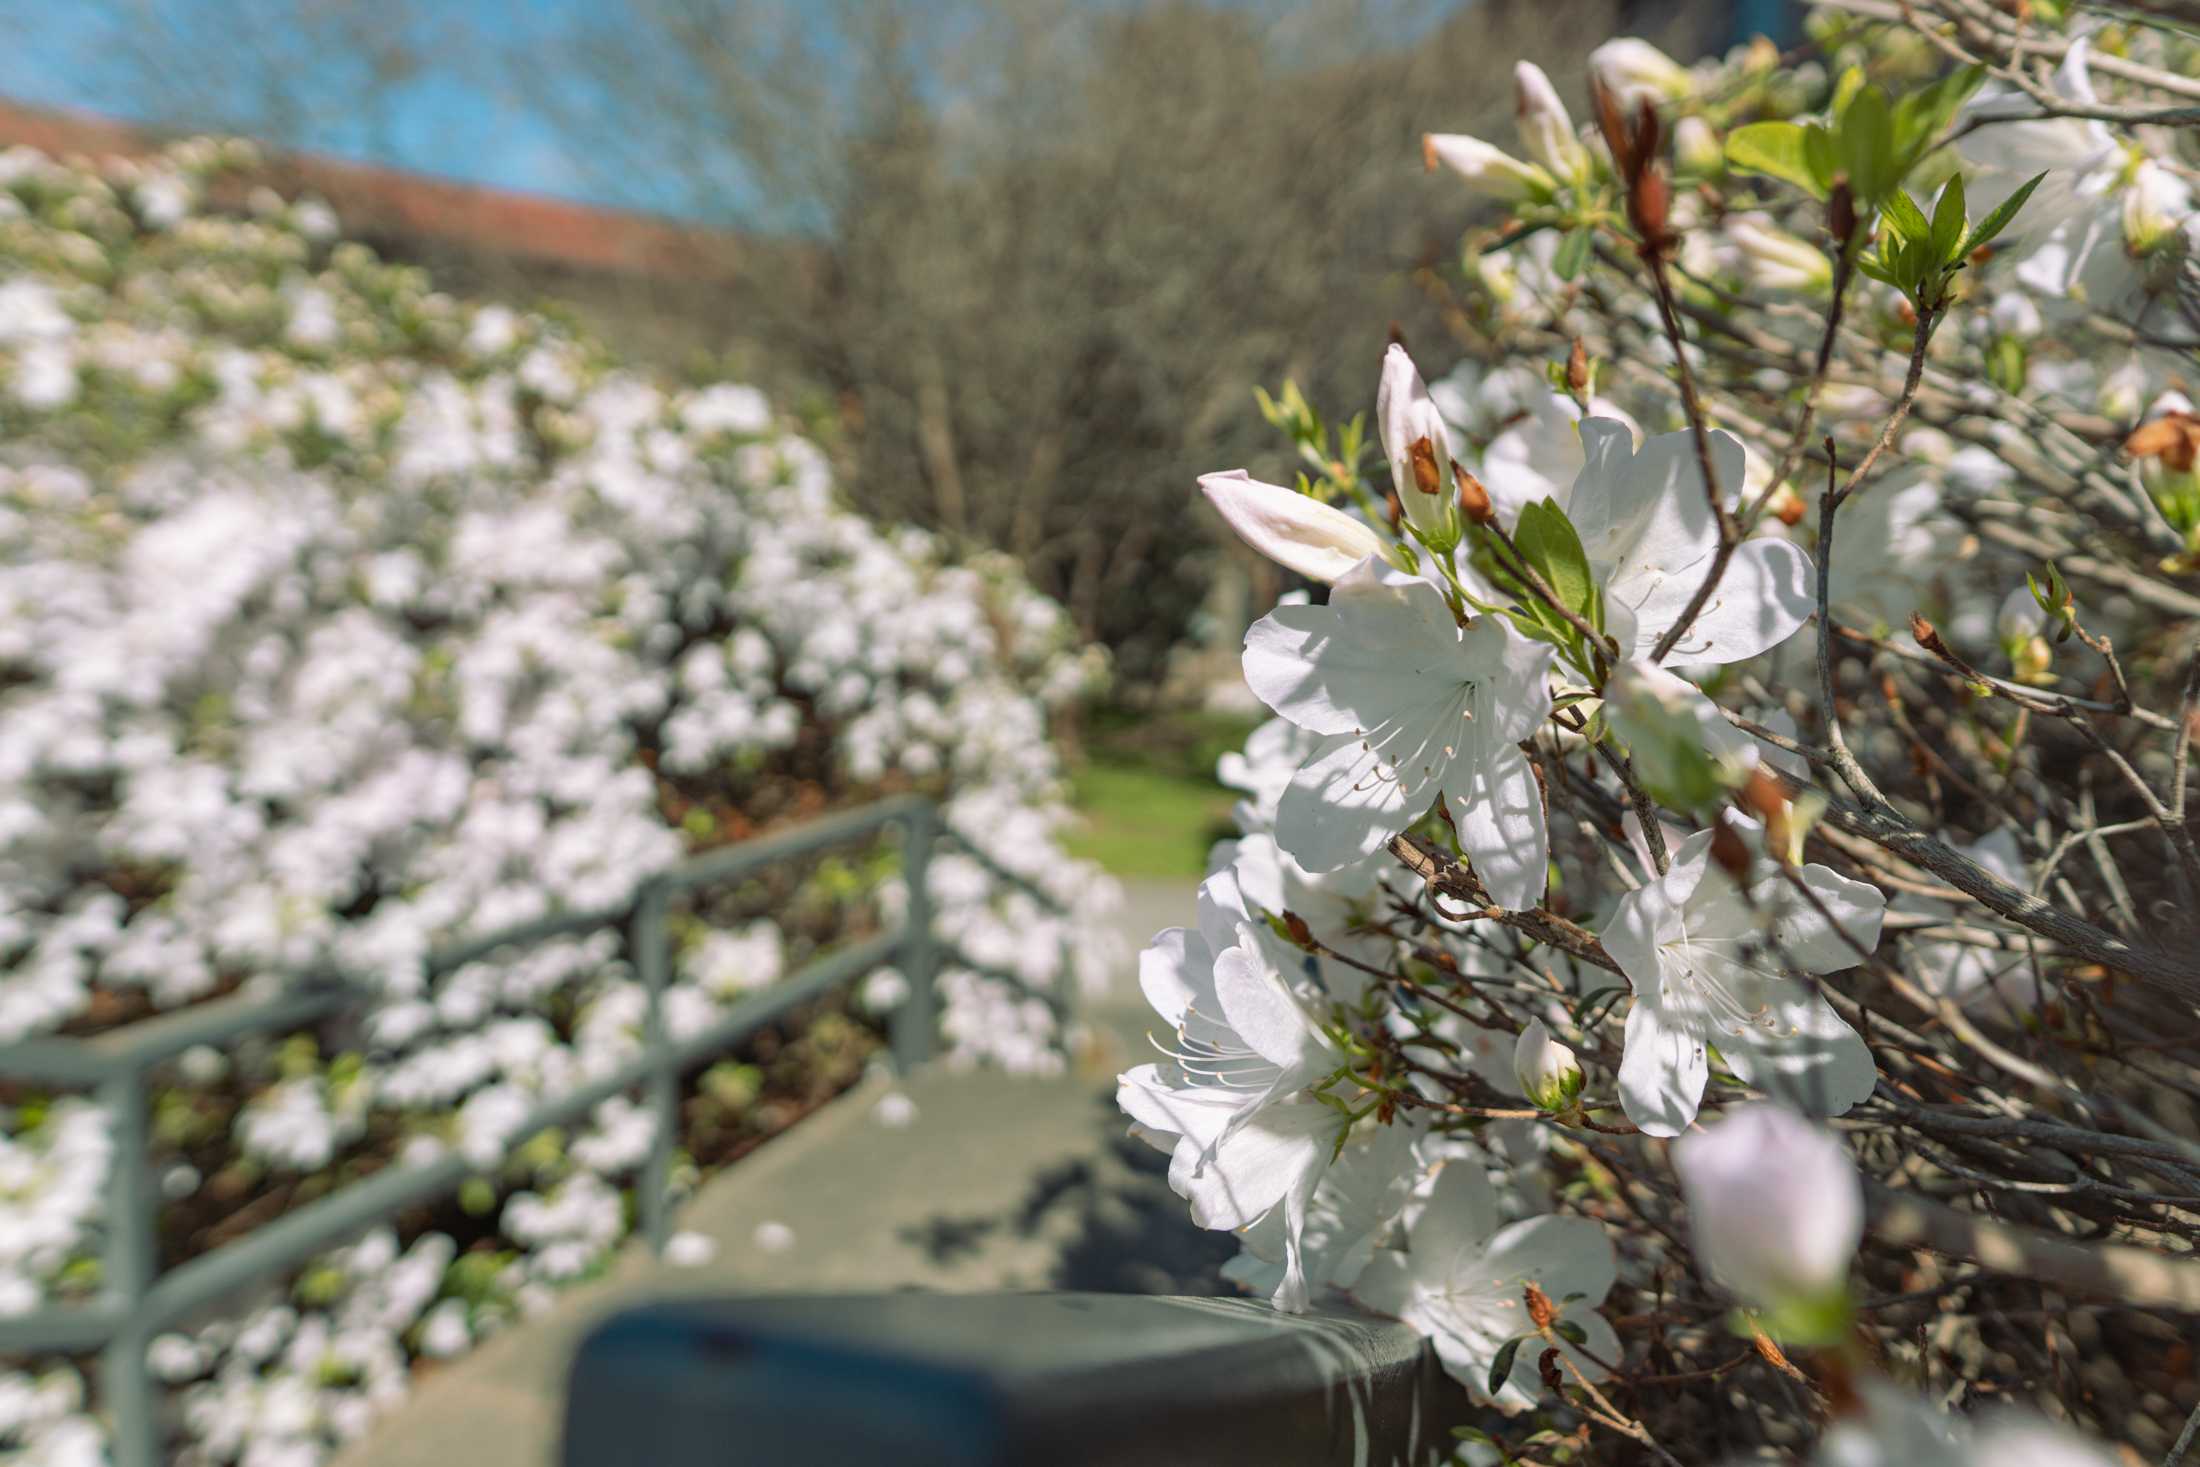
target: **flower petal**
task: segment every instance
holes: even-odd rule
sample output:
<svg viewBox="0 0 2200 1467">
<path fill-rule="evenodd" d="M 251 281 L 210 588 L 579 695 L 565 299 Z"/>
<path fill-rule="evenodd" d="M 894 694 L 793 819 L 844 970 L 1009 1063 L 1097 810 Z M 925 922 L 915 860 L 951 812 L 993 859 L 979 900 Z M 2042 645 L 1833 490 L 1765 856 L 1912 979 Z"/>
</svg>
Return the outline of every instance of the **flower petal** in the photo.
<svg viewBox="0 0 2200 1467">
<path fill-rule="evenodd" d="M 1354 734 L 1325 739 L 1287 786 L 1278 806 L 1276 835 L 1280 843 L 1310 872 L 1330 872 L 1369 855 L 1424 813 L 1435 792 L 1427 787 L 1417 804 L 1409 803 L 1406 790 L 1381 759 Z"/>
<path fill-rule="evenodd" d="M 1541 789 L 1529 761 L 1516 744 L 1499 743 L 1475 764 L 1455 770 L 1454 781 L 1464 774 L 1466 787 L 1446 789 L 1461 847 L 1495 903 L 1511 911 L 1532 908 L 1542 900 L 1548 880 L 1548 834 Z"/>
<path fill-rule="evenodd" d="M 1384 543 L 1373 530 L 1347 513 L 1286 487 L 1254 480 L 1242 470 L 1204 475 L 1198 482 L 1206 497 L 1244 542 L 1271 560 L 1314 581 L 1335 582 L 1363 560 L 1383 555 Z"/>
<path fill-rule="evenodd" d="M 1877 1067 L 1866 1043 L 1803 979 L 1777 978 L 1760 988 L 1768 1005 L 1766 1025 L 1744 1025 L 1713 1035 L 1725 1063 L 1739 1079 L 1814 1116 L 1843 1114 L 1871 1095 L 1877 1083 Z M 1702 965 L 1716 980 L 1727 963 L 1709 958 Z"/>
<path fill-rule="evenodd" d="M 1704 1044 L 1691 1034 L 1663 1022 L 1654 1004 L 1645 1002 L 1639 990 L 1625 1026 L 1624 1049 L 1618 1080 L 1623 1112 L 1645 1134 L 1668 1137 L 1678 1135 L 1694 1122 L 1708 1076 L 1708 1058 Z"/>
<path fill-rule="evenodd" d="M 1298 726 L 1319 735 L 1359 734 L 1408 717 L 1412 710 L 1451 703 L 1465 679 L 1460 630 L 1435 586 L 1369 560 L 1356 567 L 1337 583 L 1326 606 L 1278 606 L 1248 631 L 1242 663 L 1249 687 L 1264 703 Z"/>
<path fill-rule="evenodd" d="M 1714 592 L 1670 654 L 1676 662 L 1724 664 L 1747 660 L 1784 642 L 1815 613 L 1815 568 L 1801 548 L 1784 539 L 1768 536 L 1751 539 L 1736 549 Z M 1709 569 L 1708 560 L 1688 567 L 1692 574 L 1677 575 L 1648 586 L 1641 601 L 1630 601 L 1636 617 L 1636 651 L 1644 655 L 1683 613 Z"/>
</svg>

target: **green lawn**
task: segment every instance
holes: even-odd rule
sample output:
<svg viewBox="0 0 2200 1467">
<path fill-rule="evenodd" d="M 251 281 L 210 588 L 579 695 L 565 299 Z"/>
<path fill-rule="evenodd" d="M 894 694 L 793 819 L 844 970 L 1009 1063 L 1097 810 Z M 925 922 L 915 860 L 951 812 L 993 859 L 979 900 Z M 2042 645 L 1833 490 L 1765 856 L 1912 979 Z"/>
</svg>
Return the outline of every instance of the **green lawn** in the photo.
<svg viewBox="0 0 2200 1467">
<path fill-rule="evenodd" d="M 1098 862 L 1114 875 L 1133 877 L 1198 877 L 1205 874 L 1207 855 L 1214 842 L 1237 834 L 1229 813 L 1237 795 L 1214 781 L 1214 762 L 1224 750 L 1238 747 L 1253 724 L 1243 719 L 1193 712 L 1158 715 L 1113 712 L 1096 716 L 1084 739 L 1086 756 L 1071 778 L 1080 822 L 1064 841 L 1072 855 Z"/>
</svg>

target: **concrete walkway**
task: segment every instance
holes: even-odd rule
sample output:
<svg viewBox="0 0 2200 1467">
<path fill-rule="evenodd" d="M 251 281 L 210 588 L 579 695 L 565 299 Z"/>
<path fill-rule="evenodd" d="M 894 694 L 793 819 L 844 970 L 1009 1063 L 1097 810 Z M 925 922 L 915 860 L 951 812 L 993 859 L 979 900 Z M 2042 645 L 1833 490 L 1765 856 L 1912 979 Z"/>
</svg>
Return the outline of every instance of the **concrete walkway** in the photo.
<svg viewBox="0 0 2200 1467">
<path fill-rule="evenodd" d="M 1216 1268 L 1236 1250 L 1228 1236 L 1194 1230 L 1162 1177 L 1165 1158 L 1127 1137 L 1113 1102 L 1113 1076 L 1142 1057 L 1151 1020 L 1127 971 L 1106 996 L 1083 1010 L 1095 1037 L 1068 1077 L 1049 1081 L 932 1067 L 899 1084 L 874 1078 L 711 1180 L 681 1212 L 675 1226 L 710 1237 L 718 1251 L 708 1264 L 677 1269 L 631 1245 L 603 1278 L 566 1293 L 548 1315 L 509 1330 L 449 1367 L 423 1371 L 409 1401 L 335 1460 L 338 1467 L 547 1467 L 555 1461 L 565 1370 L 579 1339 L 605 1313 L 646 1299 L 703 1294 L 798 1291 L 1072 1289 L 1120 1292 L 1223 1293 Z M 1188 923 L 1193 909 L 1190 883 L 1131 884 L 1122 926 L 1136 949 L 1160 926 Z M 879 1103 L 897 1088 L 916 1108 L 907 1125 L 887 1125 Z"/>
</svg>

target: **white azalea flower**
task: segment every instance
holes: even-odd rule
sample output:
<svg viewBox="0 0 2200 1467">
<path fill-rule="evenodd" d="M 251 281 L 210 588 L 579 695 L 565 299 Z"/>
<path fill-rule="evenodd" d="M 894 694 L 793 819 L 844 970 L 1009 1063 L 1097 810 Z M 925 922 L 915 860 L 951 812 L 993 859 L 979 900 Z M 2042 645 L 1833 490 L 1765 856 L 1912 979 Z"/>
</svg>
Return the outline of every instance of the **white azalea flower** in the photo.
<svg viewBox="0 0 2200 1467">
<path fill-rule="evenodd" d="M 1528 738 L 1552 708 L 1547 679 L 1554 649 L 1521 636 L 1502 616 L 1482 616 L 1461 627 L 1440 594 L 1429 582 L 1367 562 L 1338 582 L 1327 606 L 1278 607 L 1249 631 L 1243 664 L 1248 683 L 1265 704 L 1322 740 L 1279 800 L 1278 843 L 1309 871 L 1335 870 L 1375 851 L 1423 815 L 1441 791 L 1465 849 L 1495 903 L 1510 908 L 1532 907 L 1545 891 L 1548 841 L 1539 787 L 1518 742 Z"/>
<path fill-rule="evenodd" d="M 1370 966 L 1387 969 L 1396 941 L 1387 932 L 1367 930 L 1380 918 L 1384 876 L 1399 868 L 1384 850 L 1330 872 L 1310 873 L 1278 845 L 1273 835 L 1262 833 L 1216 847 L 1216 861 L 1227 862 L 1248 909 L 1280 916 L 1287 912 L 1304 919 L 1315 938 L 1333 951 Z M 1347 1004 L 1356 1002 L 1370 982 L 1370 974 L 1329 956 L 1315 956 L 1308 960 L 1328 994 Z"/>
<path fill-rule="evenodd" d="M 1714 1045 L 1737 1077 L 1815 1114 L 1840 1114 L 1871 1094 L 1877 1074 L 1870 1050 L 1801 974 L 1829 973 L 1859 962 L 1852 940 L 1867 953 L 1877 944 L 1886 899 L 1877 889 L 1813 864 L 1795 873 L 1825 911 L 1792 890 L 1783 874 L 1767 864 L 1745 893 L 1709 856 L 1713 832 L 1705 829 L 1679 843 L 1668 873 L 1621 897 L 1601 939 L 1634 988 L 1619 1079 L 1623 1110 L 1648 1135 L 1676 1136 L 1693 1122 L 1708 1075 L 1708 1051 Z"/>
<path fill-rule="evenodd" d="M 1565 506 L 1586 462 L 1579 425 L 1586 415 L 1571 395 L 1551 391 L 1539 381 L 1539 390 L 1527 398 L 1520 415 L 1492 439 L 1482 458 L 1481 477 L 1502 525 L 1513 526 L 1524 506 L 1550 497 Z M 1616 405 L 1600 397 L 1591 399 L 1590 415 L 1624 424 L 1637 444 L 1644 436 L 1635 421 Z"/>
<path fill-rule="evenodd" d="M 1707 1130 L 1692 1131 L 1675 1142 L 1671 1157 L 1682 1182 L 1697 1259 L 1706 1271 L 1751 1304 L 1769 1309 L 1789 1300 L 1806 1302 L 1836 1293 L 1844 1286 L 1863 1228 L 1863 1196 L 1856 1169 L 1837 1138 L 1780 1105 L 1757 1104 L 1738 1109 Z"/>
<path fill-rule="evenodd" d="M 1148 1065 L 1119 1076 L 1117 1099 L 1139 1136 L 1172 1157 L 1168 1175 L 1171 1188 L 1188 1202 L 1195 1225 L 1214 1230 L 1249 1229 L 1274 1212 L 1280 1216 L 1284 1268 L 1271 1299 L 1278 1309 L 1303 1313 L 1309 1298 L 1302 1244 L 1310 1203 L 1347 1121 L 1336 1108 L 1303 1094 L 1247 1112 L 1236 1099 L 1212 1086 L 1175 1087 L 1162 1083 L 1155 1066 Z"/>
<path fill-rule="evenodd" d="M 1864 1411 L 1841 1418 L 1828 1428 L 1810 1459 L 1811 1467 L 2110 1467 L 2116 1459 L 2106 1451 L 2029 1410 L 2011 1407 L 1990 1410 L 1971 1420 L 1952 1416 L 1886 1382 L 1868 1381 L 1863 1388 Z"/>
<path fill-rule="evenodd" d="M 1829 599 L 1836 611 L 1859 618 L 1867 628 L 1904 626 L 1910 614 L 1927 604 L 1934 580 L 1950 568 L 1964 527 L 1942 510 L 1940 484 L 1918 467 L 1906 464 L 1897 467 L 1844 504 L 1836 518 Z"/>
<path fill-rule="evenodd" d="M 1233 807 L 1233 818 L 1243 835 L 1273 832 L 1279 802 L 1297 769 L 1313 751 L 1318 739 L 1281 717 L 1268 719 L 1249 734 L 1242 749 L 1225 752 L 1218 759 L 1216 773 L 1217 782 L 1245 794 Z M 1279 604 L 1308 605 L 1303 596 Z"/>
<path fill-rule="evenodd" d="M 1266 557 L 1312 580 L 1331 583 L 1362 560 L 1384 554 L 1384 543 L 1371 528 L 1346 513 L 1289 488 L 1251 479 L 1242 469 L 1202 476 L 1199 483 L 1203 493 L 1243 541 Z"/>
<path fill-rule="evenodd" d="M 1597 1362 L 1617 1362 L 1621 1349 L 1611 1327 L 1596 1311 L 1616 1279 L 1616 1256 L 1600 1225 L 1581 1217 L 1539 1216 L 1500 1227 L 1496 1194 L 1476 1167 L 1455 1161 L 1445 1166 L 1425 1207 L 1409 1225 L 1407 1250 L 1377 1255 L 1360 1277 L 1353 1294 L 1369 1307 L 1398 1317 L 1429 1337 L 1447 1371 L 1479 1397 L 1486 1396 L 1490 1371 L 1504 1342 L 1535 1332 L 1526 1310 L 1525 1288 L 1532 1281 L 1549 1297 L 1559 1316 L 1582 1329 L 1582 1346 L 1560 1346 L 1592 1381 L 1609 1373 Z M 1529 1408 L 1541 1393 L 1537 1362 L 1545 1346 L 1531 1338 L 1516 1354 L 1511 1371 L 1497 1392 L 1496 1403 L 1509 1411 Z"/>
<path fill-rule="evenodd" d="M 1161 1083 L 1215 1092 L 1249 1112 L 1318 1081 L 1345 1061 L 1283 971 L 1297 968 L 1297 954 L 1285 947 L 1248 908 L 1231 872 L 1210 876 L 1199 889 L 1197 930 L 1173 928 L 1160 932 L 1140 957 L 1140 984 L 1147 1001 L 1175 1032 L 1166 1067 L 1156 1073 Z"/>
<path fill-rule="evenodd" d="M 1956 147 L 1967 166 L 1968 200 L 1975 216 L 1997 205 L 2035 174 L 2047 174 L 1997 246 L 2018 259 L 2015 279 L 2040 295 L 2049 314 L 2091 309 L 2122 316 L 2138 305 L 2150 286 L 2150 260 L 2192 210 L 2190 186 L 2091 118 L 2030 118 L 1964 129 Z M 2054 90 L 2082 109 L 2100 105 L 2090 78 L 2090 38 L 2074 39 L 2054 77 Z M 2003 86 L 1984 89 L 1966 108 L 1967 121 L 2036 112 L 2033 100 Z"/>
<path fill-rule="evenodd" d="M 1606 592 L 1608 621 L 1625 652 L 1646 656 L 1683 613 L 1707 572 L 1718 543 L 1718 528 L 1706 494 L 1691 432 L 1683 431 L 1651 437 L 1637 452 L 1628 425 L 1593 417 L 1580 423 L 1585 465 L 1564 507 Z M 1676 662 L 1724 664 L 1741 661 L 1780 645 L 1815 612 L 1814 570 L 1808 558 L 1793 542 L 1774 536 L 1757 536 L 1736 548 L 1716 589 L 1671 654 Z M 1721 488 L 1730 496 L 1744 484 L 1745 457 L 1741 444 L 1726 433 L 1711 433 L 1713 465 Z"/>
<path fill-rule="evenodd" d="M 1318 1181 L 1307 1204 L 1301 1243 L 1304 1277 L 1309 1290 L 1349 1288 L 1359 1279 L 1382 1238 L 1404 1210 L 1417 1180 L 1414 1127 L 1402 1122 L 1357 1129 Z M 1277 1208 L 1241 1234 L 1243 1252 L 1222 1267 L 1223 1276 L 1255 1293 L 1272 1296 L 1283 1287 L 1287 1274 L 1286 1218 Z"/>
<path fill-rule="evenodd" d="M 2036 1008 L 2041 992 L 2025 952 L 1981 947 L 1957 940 L 1911 937 L 1905 969 L 1925 992 L 1963 1004 L 1999 1005 L 2011 1015 L 2022 1014 Z M 2001 826 L 1980 839 L 1957 849 L 2004 881 L 2022 888 L 2030 885 L 2019 843 L 2011 829 Z M 1901 893 L 1892 904 L 1893 911 L 1936 916 L 1950 923 L 1964 919 L 1965 907 L 1913 893 Z"/>
</svg>

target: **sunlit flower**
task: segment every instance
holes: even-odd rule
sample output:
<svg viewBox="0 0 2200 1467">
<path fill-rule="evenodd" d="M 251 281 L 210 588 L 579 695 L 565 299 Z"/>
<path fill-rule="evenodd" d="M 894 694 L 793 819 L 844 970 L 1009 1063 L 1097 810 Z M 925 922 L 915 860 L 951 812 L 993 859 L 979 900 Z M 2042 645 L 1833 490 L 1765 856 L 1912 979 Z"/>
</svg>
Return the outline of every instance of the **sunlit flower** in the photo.
<svg viewBox="0 0 2200 1467">
<path fill-rule="evenodd" d="M 1519 746 L 1549 714 L 1551 647 L 1524 639 L 1503 617 L 1483 615 L 1461 626 L 1433 584 L 1368 562 L 1338 581 L 1326 606 L 1279 607 L 1248 632 L 1244 664 L 1248 683 L 1270 708 L 1321 739 L 1280 799 L 1276 835 L 1281 846 L 1310 871 L 1334 870 L 1369 854 L 1423 815 L 1441 792 L 1467 854 L 1494 901 L 1509 908 L 1533 906 L 1546 886 L 1547 839 L 1540 790 Z"/>
<path fill-rule="evenodd" d="M 1509 1410 L 1526 1409 L 1543 1394 L 1536 1364 L 1544 1349 L 1527 1314 L 1525 1290 L 1532 1282 L 1552 1301 L 1558 1318 L 1582 1331 L 1579 1345 L 1563 1341 L 1559 1346 L 1588 1379 L 1601 1379 L 1622 1353 L 1612 1328 L 1596 1311 L 1616 1279 L 1616 1256 L 1600 1225 L 1583 1217 L 1541 1216 L 1501 1226 L 1495 1192 L 1472 1167 L 1454 1161 L 1443 1169 L 1425 1206 L 1409 1227 L 1405 1252 L 1383 1252 L 1368 1264 L 1353 1291 L 1368 1307 L 1397 1316 L 1428 1337 L 1448 1372 L 1479 1397 L 1486 1397 L 1499 1350 L 1509 1340 L 1529 1335 L 1496 1393 L 1496 1403 Z"/>
<path fill-rule="evenodd" d="M 1711 856 L 1713 829 L 1692 834 L 1672 852 L 1669 873 L 1623 895 L 1601 937 L 1634 989 L 1618 1083 L 1626 1116 L 1649 1135 L 1678 1136 L 1695 1118 L 1714 1048 L 1737 1077 L 1813 1114 L 1840 1114 L 1869 1095 L 1876 1082 L 1876 1064 L 1862 1040 L 1833 1010 L 1810 977 L 1854 966 L 1876 947 L 1886 899 L 1877 889 L 1817 865 L 1800 866 L 1792 875 L 1811 895 L 1801 895 L 1774 863 L 1758 860 L 1759 874 L 1741 886 Z"/>
</svg>

